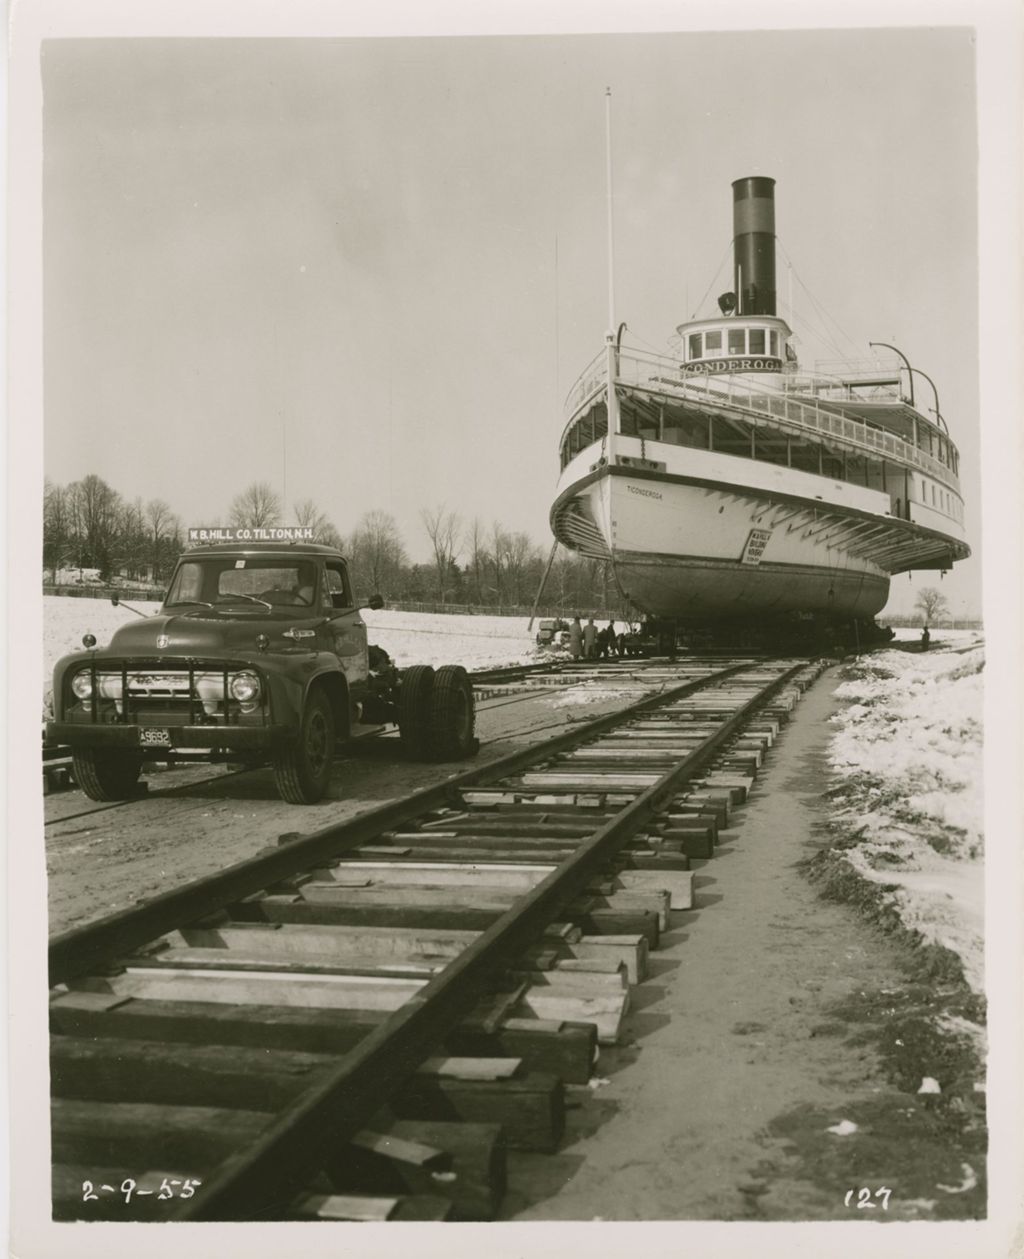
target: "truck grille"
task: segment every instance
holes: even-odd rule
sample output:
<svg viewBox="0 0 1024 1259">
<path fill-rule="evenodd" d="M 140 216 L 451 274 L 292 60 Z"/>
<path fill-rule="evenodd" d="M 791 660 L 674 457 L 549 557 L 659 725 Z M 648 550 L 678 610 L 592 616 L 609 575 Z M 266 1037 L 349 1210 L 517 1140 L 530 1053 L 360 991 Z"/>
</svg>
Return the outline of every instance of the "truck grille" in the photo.
<svg viewBox="0 0 1024 1259">
<path fill-rule="evenodd" d="M 249 666 L 212 666 L 208 663 L 197 662 L 169 668 L 165 660 L 153 667 L 134 661 L 118 667 L 103 663 L 91 668 L 92 696 L 81 701 L 69 695 L 69 715 L 74 719 L 76 706 L 78 720 L 157 726 L 229 724 L 242 720 L 252 721 L 264 712 L 266 689 L 262 679 L 260 695 L 252 701 L 242 702 L 231 693 L 231 682 L 240 674 L 259 674 Z"/>
</svg>

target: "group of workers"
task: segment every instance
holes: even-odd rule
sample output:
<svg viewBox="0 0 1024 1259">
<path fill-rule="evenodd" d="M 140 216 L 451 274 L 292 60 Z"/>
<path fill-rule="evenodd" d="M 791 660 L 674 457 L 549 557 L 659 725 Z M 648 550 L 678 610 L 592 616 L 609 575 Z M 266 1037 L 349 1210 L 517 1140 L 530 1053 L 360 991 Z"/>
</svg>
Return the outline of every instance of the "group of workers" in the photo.
<svg viewBox="0 0 1024 1259">
<path fill-rule="evenodd" d="M 610 621 L 606 627 L 600 629 L 595 625 L 594 618 L 590 617 L 585 627 L 581 623 L 581 618 L 577 615 L 570 626 L 568 642 L 570 654 L 574 660 L 587 659 L 610 658 L 616 656 L 626 656 L 626 633 L 616 633 L 614 623 Z"/>
</svg>

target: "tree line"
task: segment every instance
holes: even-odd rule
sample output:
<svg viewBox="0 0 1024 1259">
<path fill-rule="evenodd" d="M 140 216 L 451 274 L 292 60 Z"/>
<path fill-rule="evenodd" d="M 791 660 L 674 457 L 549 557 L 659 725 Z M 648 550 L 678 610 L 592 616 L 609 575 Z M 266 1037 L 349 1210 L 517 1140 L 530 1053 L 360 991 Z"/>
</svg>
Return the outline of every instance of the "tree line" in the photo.
<svg viewBox="0 0 1024 1259">
<path fill-rule="evenodd" d="M 203 521 L 210 526 L 263 527 L 292 524 L 313 528 L 315 540 L 338 548 L 347 557 L 357 595 L 379 593 L 390 601 L 464 605 L 491 608 L 532 604 L 550 555 L 525 533 L 476 518 L 468 520 L 443 505 L 422 509 L 419 516 L 431 559 L 425 563 L 412 563 L 396 518 L 381 509 L 365 512 L 349 535 L 342 535 L 314 499 L 295 501 L 287 514 L 281 498 L 267 482 L 254 482 L 233 498 L 223 521 Z M 128 501 L 93 473 L 65 487 L 46 481 L 43 508 L 43 568 L 53 582 L 61 569 L 97 569 L 103 584 L 118 576 L 165 585 L 186 542 L 180 517 L 161 499 Z M 587 559 L 558 547 L 547 581 L 543 603 L 571 614 L 617 606 L 619 600 L 607 565 L 603 561 Z"/>
<path fill-rule="evenodd" d="M 91 474 L 64 487 L 46 480 L 43 501 L 43 566 L 54 582 L 61 569 L 98 569 L 103 581 L 118 573 L 131 577 L 150 575 L 156 583 L 167 578 L 183 545 L 182 521 L 162 498 L 143 503 L 139 497 L 129 502 L 97 475 Z"/>
</svg>

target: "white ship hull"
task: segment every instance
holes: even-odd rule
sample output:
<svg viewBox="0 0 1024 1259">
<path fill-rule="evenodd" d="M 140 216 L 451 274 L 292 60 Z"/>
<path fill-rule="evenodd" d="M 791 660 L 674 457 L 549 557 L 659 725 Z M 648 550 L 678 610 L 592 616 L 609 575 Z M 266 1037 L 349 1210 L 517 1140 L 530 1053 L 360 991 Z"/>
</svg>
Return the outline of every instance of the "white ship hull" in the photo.
<svg viewBox="0 0 1024 1259">
<path fill-rule="evenodd" d="M 588 486 L 581 494 L 606 543 L 618 587 L 635 606 L 652 615 L 685 619 L 816 611 L 841 617 L 872 618 L 885 606 L 889 588 L 889 575 L 870 562 L 838 546 L 813 536 L 813 524 L 780 503 L 758 493 L 608 475 Z"/>
<path fill-rule="evenodd" d="M 615 464 L 602 463 L 598 444 L 581 452 L 564 470 L 552 516 L 556 536 L 585 555 L 610 561 L 619 590 L 637 609 L 654 616 L 690 619 L 805 613 L 870 620 L 886 606 L 890 575 L 907 567 L 946 566 L 951 531 L 959 527 L 922 505 L 912 504 L 912 520 L 893 517 L 890 494 L 804 472 L 708 451 L 686 450 L 619 436 Z"/>
</svg>

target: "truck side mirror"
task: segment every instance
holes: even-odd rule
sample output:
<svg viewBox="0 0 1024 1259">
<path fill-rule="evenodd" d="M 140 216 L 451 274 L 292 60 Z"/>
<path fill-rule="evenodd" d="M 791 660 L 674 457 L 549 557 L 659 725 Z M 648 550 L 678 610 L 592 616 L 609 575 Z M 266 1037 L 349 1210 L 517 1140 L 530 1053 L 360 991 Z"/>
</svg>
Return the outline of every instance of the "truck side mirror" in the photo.
<svg viewBox="0 0 1024 1259">
<path fill-rule="evenodd" d="M 119 595 L 115 593 L 111 595 L 111 604 L 115 607 L 119 606 L 120 602 Z"/>
<path fill-rule="evenodd" d="M 374 593 L 364 606 L 370 610 L 381 610 L 384 606 L 384 598 L 378 593 Z"/>
</svg>

